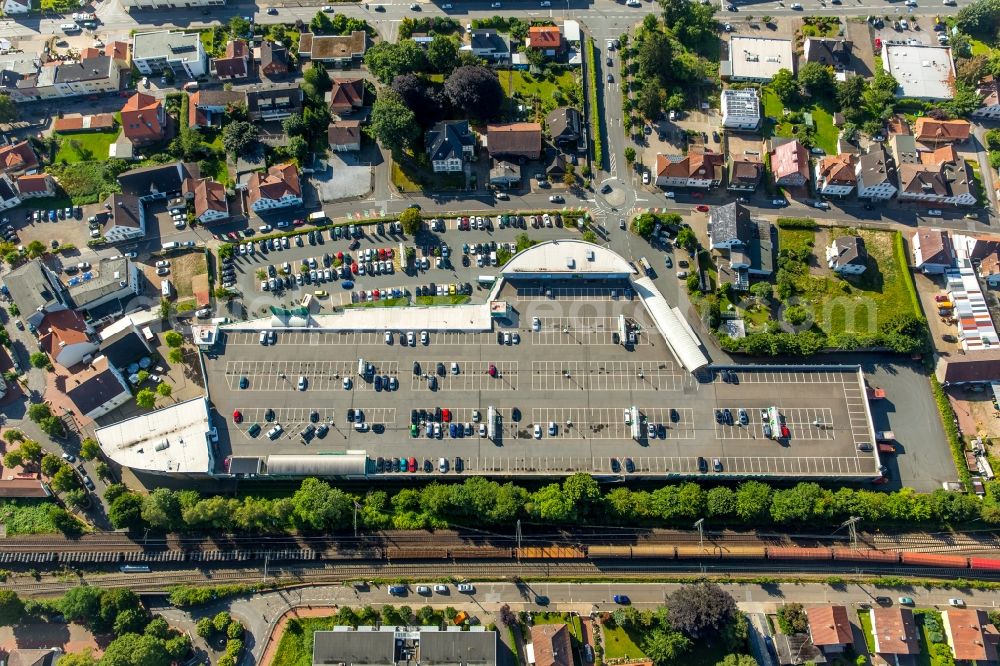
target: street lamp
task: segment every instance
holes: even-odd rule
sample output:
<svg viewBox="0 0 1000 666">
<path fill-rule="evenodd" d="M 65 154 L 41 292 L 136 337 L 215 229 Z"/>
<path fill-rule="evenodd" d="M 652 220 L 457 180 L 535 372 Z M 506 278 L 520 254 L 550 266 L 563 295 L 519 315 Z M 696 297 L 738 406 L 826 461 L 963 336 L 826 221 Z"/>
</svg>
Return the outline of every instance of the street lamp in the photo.
<svg viewBox="0 0 1000 666">
<path fill-rule="evenodd" d="M 700 518 L 694 523 L 694 527 L 699 530 L 700 544 L 700 548 L 704 549 L 703 548 L 703 540 L 704 532 L 703 527 L 704 519 Z"/>
</svg>

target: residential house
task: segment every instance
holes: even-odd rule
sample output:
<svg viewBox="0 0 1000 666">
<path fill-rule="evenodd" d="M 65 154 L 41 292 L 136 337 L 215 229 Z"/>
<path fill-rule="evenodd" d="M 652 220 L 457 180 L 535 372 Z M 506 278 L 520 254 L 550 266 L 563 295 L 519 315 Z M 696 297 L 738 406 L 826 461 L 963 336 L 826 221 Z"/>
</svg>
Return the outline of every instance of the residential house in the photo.
<svg viewBox="0 0 1000 666">
<path fill-rule="evenodd" d="M 993 75 L 988 75 L 979 83 L 978 92 L 982 99 L 979 108 L 972 112 L 972 117 L 979 119 L 1000 119 L 1000 82 Z"/>
<path fill-rule="evenodd" d="M 117 180 L 123 193 L 129 195 L 137 197 L 141 203 L 180 195 L 184 181 L 188 178 L 198 178 L 200 175 L 197 163 L 176 162 L 129 170 L 119 175 Z"/>
<path fill-rule="evenodd" d="M 971 124 L 964 120 L 938 120 L 924 116 L 916 119 L 915 128 L 915 139 L 920 142 L 931 144 L 964 142 L 969 138 L 971 130 Z"/>
<path fill-rule="evenodd" d="M 135 322 L 127 318 L 118 320 L 112 325 L 101 331 L 100 354 L 105 357 L 112 366 L 121 369 L 138 360 L 153 353 L 153 348 L 141 333 Z"/>
<path fill-rule="evenodd" d="M 732 284 L 734 288 L 740 291 L 748 291 L 751 276 L 767 277 L 774 273 L 774 265 L 777 255 L 777 236 L 775 228 L 768 222 L 751 219 L 749 209 L 737 203 L 733 203 L 712 208 L 709 221 L 709 240 L 711 248 L 728 252 L 728 266 L 720 261 L 720 279 Z"/>
<path fill-rule="evenodd" d="M 30 0 L 4 0 L 2 7 L 3 15 L 9 16 L 29 13 L 31 9 L 30 4 Z"/>
<path fill-rule="evenodd" d="M 810 607 L 805 610 L 809 621 L 809 631 L 812 643 L 826 655 L 836 655 L 844 652 L 847 647 L 853 645 L 853 632 L 846 607 L 837 605 Z"/>
<path fill-rule="evenodd" d="M 157 9 L 167 9 L 171 8 L 182 9 L 188 9 L 196 7 L 224 7 L 226 4 L 226 0 L 122 0 L 122 5 L 128 11 L 133 8 L 146 10 Z"/>
<path fill-rule="evenodd" d="M 46 314 L 37 328 L 39 344 L 54 362 L 65 368 L 69 368 L 94 355 L 99 347 L 91 338 L 93 331 L 84 319 L 74 310 L 67 309 Z"/>
<path fill-rule="evenodd" d="M 476 29 L 471 32 L 469 42 L 459 48 L 463 51 L 468 51 L 477 57 L 496 62 L 502 62 L 510 59 L 510 47 L 503 37 L 493 29 Z"/>
<path fill-rule="evenodd" d="M 359 151 L 361 147 L 361 124 L 359 120 L 338 120 L 328 125 L 328 141 L 332 150 L 336 152 L 344 152 Z"/>
<path fill-rule="evenodd" d="M 889 141 L 890 151 L 898 171 L 899 165 L 910 163 L 915 164 L 920 162 L 920 157 L 916 145 L 916 141 L 912 134 L 902 133 L 890 134 Z"/>
<path fill-rule="evenodd" d="M 1000 287 L 1000 253 L 995 251 L 980 259 L 980 263 L 978 272 L 980 277 L 985 280 L 990 288 L 995 288 Z"/>
<path fill-rule="evenodd" d="M 92 115 L 68 114 L 53 120 L 53 131 L 60 133 L 104 132 L 114 129 L 117 123 L 113 114 L 109 113 L 101 113 Z"/>
<path fill-rule="evenodd" d="M 150 95 L 137 92 L 128 99 L 121 111 L 122 130 L 125 137 L 134 145 L 147 145 L 164 140 L 166 135 L 167 121 L 167 115 L 161 101 Z"/>
<path fill-rule="evenodd" d="M 307 32 L 300 35 L 300 39 L 298 52 L 300 57 L 339 67 L 351 67 L 355 62 L 360 62 L 366 52 L 367 36 L 364 31 L 354 31 L 350 35 L 322 36 Z"/>
<path fill-rule="evenodd" d="M 52 85 L 56 94 L 47 94 L 46 97 L 69 97 L 83 95 L 103 94 L 117 92 L 120 88 L 120 75 L 122 67 L 117 60 L 105 55 L 98 55 L 91 57 L 84 58 L 77 62 L 66 62 L 56 65 Z"/>
<path fill-rule="evenodd" d="M 17 207 L 22 201 L 17 190 L 16 181 L 10 177 L 7 173 L 0 172 L 0 211 L 2 211 Z"/>
<path fill-rule="evenodd" d="M 188 124 L 191 129 L 200 129 L 220 126 L 225 113 L 231 108 L 238 105 L 245 104 L 246 96 L 243 91 L 210 89 L 197 91 L 189 95 Z"/>
<path fill-rule="evenodd" d="M 923 201 L 931 203 L 959 205 L 972 205 L 976 203 L 975 182 L 970 169 L 965 160 L 957 155 L 951 146 L 946 146 L 931 152 L 921 152 L 919 163 L 901 163 L 898 170 L 900 183 L 899 200 L 916 201 Z"/>
<path fill-rule="evenodd" d="M 552 140 L 555 145 L 565 150 L 574 151 L 582 136 L 582 119 L 579 111 L 572 107 L 565 106 L 556 108 L 546 116 L 546 125 Z"/>
<path fill-rule="evenodd" d="M 364 106 L 365 92 L 364 80 L 360 78 L 332 78 L 332 90 L 326 94 L 326 100 L 333 115 L 342 117 L 356 112 Z"/>
<path fill-rule="evenodd" d="M 842 39 L 810 37 L 805 39 L 804 50 L 804 63 L 817 63 L 821 65 L 832 67 L 836 72 L 841 72 L 849 68 L 851 53 L 851 43 Z"/>
<path fill-rule="evenodd" d="M 287 163 L 270 167 L 266 174 L 255 173 L 251 175 L 248 185 L 248 199 L 251 210 L 257 213 L 268 210 L 302 205 L 303 201 L 298 171 L 294 164 Z"/>
<path fill-rule="evenodd" d="M 847 153 L 825 157 L 818 161 L 815 168 L 816 190 L 818 194 L 833 196 L 845 196 L 851 193 L 856 185 L 857 179 L 854 155 Z"/>
<path fill-rule="evenodd" d="M 14 649 L 3 652 L 5 666 L 55 666 L 64 652 L 59 648 L 34 649 Z M 47 497 L 51 495 L 46 489 L 41 495 L 34 493 L 27 495 L 18 494 L 14 495 L 4 495 L 19 497 L 29 496 L 34 497 Z M 21 480 L 12 480 L 13 483 Z M 32 482 L 26 479 L 24 481 Z"/>
<path fill-rule="evenodd" d="M 210 178 L 202 178 L 198 179 L 187 178 L 182 185 L 182 192 L 186 198 L 193 201 L 195 218 L 202 224 L 210 224 L 228 219 L 230 215 L 225 188 L 223 184 L 216 182 Z"/>
<path fill-rule="evenodd" d="M 100 356 L 80 372 L 73 374 L 66 378 L 67 385 L 64 392 L 76 407 L 79 413 L 92 420 L 97 419 L 132 400 L 132 395 L 128 385 L 119 370 L 110 365 L 106 357 Z"/>
<path fill-rule="evenodd" d="M 528 34 L 526 44 L 528 48 L 536 49 L 540 51 L 547 57 L 555 57 L 562 53 L 565 47 L 561 30 L 556 26 L 530 26 Z"/>
<path fill-rule="evenodd" d="M 35 173 L 39 167 L 39 162 L 37 156 L 31 146 L 26 140 L 0 147 L 0 172 L 4 172 L 12 176 Z"/>
<path fill-rule="evenodd" d="M 771 155 L 771 169 L 776 185 L 787 187 L 800 187 L 805 186 L 809 179 L 809 159 L 808 152 L 798 140 L 793 139 L 775 147 Z"/>
<path fill-rule="evenodd" d="M 983 663 L 994 663 L 1000 660 L 998 653 L 998 640 L 1000 636 L 995 626 L 990 621 L 985 610 L 950 608 L 941 613 L 947 641 L 951 648 L 956 662 Z"/>
<path fill-rule="evenodd" d="M 486 141 L 491 157 L 496 158 L 500 157 L 518 159 L 538 159 L 541 153 L 542 141 L 542 128 L 540 124 L 531 122 L 517 122 L 513 123 L 487 125 L 487 136 Z"/>
<path fill-rule="evenodd" d="M 445 121 L 437 123 L 425 135 L 425 147 L 435 173 L 446 172 L 461 172 L 465 161 L 471 160 L 474 156 L 476 141 L 475 134 L 471 131 L 468 121 Z"/>
<path fill-rule="evenodd" d="M 490 184 L 499 187 L 509 188 L 519 186 L 522 179 L 522 174 L 520 166 L 514 162 L 506 160 L 493 160 L 490 172 Z"/>
<path fill-rule="evenodd" d="M 795 72 L 795 58 L 791 40 L 743 35 L 731 35 L 729 42 L 729 59 L 720 63 L 720 76 L 724 79 L 734 81 L 749 81 L 766 82 L 771 80 L 778 71 L 785 69 Z"/>
<path fill-rule="evenodd" d="M 669 155 L 657 154 L 655 172 L 656 176 L 655 182 L 658 187 L 691 187 L 704 189 L 717 186 L 721 184 L 725 158 L 722 154 L 709 152 L 698 152 L 693 150 L 686 155 Z"/>
<path fill-rule="evenodd" d="M 259 54 L 256 59 L 260 64 L 260 75 L 265 78 L 273 78 L 288 74 L 290 70 L 290 63 L 288 51 L 284 45 L 267 40 L 263 40 L 259 48 Z"/>
<path fill-rule="evenodd" d="M 917 269 L 926 274 L 940 274 L 953 265 L 954 261 L 954 253 L 950 237 L 946 231 L 941 229 L 918 229 L 912 236 L 911 245 L 914 258 L 914 265 Z"/>
<path fill-rule="evenodd" d="M 301 114 L 303 97 L 302 92 L 298 84 L 280 84 L 264 86 L 253 86 L 245 90 L 248 114 L 251 121 L 274 121 Z"/>
<path fill-rule="evenodd" d="M 826 256 L 828 267 L 836 273 L 843 275 L 859 275 L 867 269 L 868 255 L 863 238 L 856 236 L 843 236 L 833 240 L 832 244 L 826 249 Z"/>
<path fill-rule="evenodd" d="M 875 647 L 875 654 L 888 664 L 903 664 L 909 655 L 916 655 L 920 653 L 920 639 L 915 623 L 913 611 L 908 608 L 898 608 L 874 607 L 869 610 Z"/>
<path fill-rule="evenodd" d="M 70 299 L 77 310 L 82 310 L 89 314 L 92 319 L 99 319 L 105 316 L 116 315 L 124 311 L 126 304 L 141 293 L 142 284 L 140 280 L 138 266 L 125 256 L 101 259 L 96 265 L 87 271 L 91 279 L 71 278 L 67 285 L 67 291 Z"/>
<path fill-rule="evenodd" d="M 728 191 L 741 192 L 754 192 L 760 183 L 763 173 L 763 164 L 759 159 L 752 157 L 744 157 L 740 158 L 733 158 L 730 162 L 727 187 Z"/>
<path fill-rule="evenodd" d="M 110 244 L 135 240 L 144 236 L 146 223 L 144 206 L 138 197 L 128 194 L 122 194 L 114 193 L 104 203 L 106 219 L 102 231 L 102 235 Z"/>
<path fill-rule="evenodd" d="M 103 54 L 111 58 L 118 64 L 121 70 L 128 71 L 132 65 L 131 47 L 130 42 L 115 40 L 104 45 Z"/>
<path fill-rule="evenodd" d="M 159 73 L 169 69 L 176 75 L 193 79 L 208 74 L 208 58 L 198 32 L 175 32 L 164 30 L 160 31 L 135 33 L 132 42 L 132 54 L 133 64 L 140 73 L 147 76 Z"/>
<path fill-rule="evenodd" d="M 55 182 L 49 174 L 41 173 L 42 174 L 24 175 L 18 177 L 16 183 L 18 193 L 21 199 L 37 198 L 54 196 L 56 192 L 56 187 Z"/>
<path fill-rule="evenodd" d="M 740 130 L 758 130 L 761 120 L 761 113 L 759 93 L 757 89 L 748 88 L 746 89 L 724 89 L 721 94 L 721 105 L 723 117 L 722 126 L 727 129 Z"/>
<path fill-rule="evenodd" d="M 883 148 L 876 146 L 859 158 L 855 171 L 859 198 L 884 201 L 889 200 L 897 194 L 895 163 Z"/>
<path fill-rule="evenodd" d="M 224 57 L 214 59 L 212 64 L 215 76 L 223 80 L 234 80 L 248 77 L 252 69 L 252 52 L 250 46 L 246 41 L 237 39 L 227 41 Z"/>
<path fill-rule="evenodd" d="M 572 171 L 575 173 L 576 163 L 573 156 L 569 156 L 565 153 L 555 150 L 550 150 L 542 157 L 545 162 L 545 174 L 547 179 L 551 182 L 562 182 L 566 173 Z"/>
<path fill-rule="evenodd" d="M 531 650 L 534 656 L 534 666 L 573 666 L 574 662 L 570 632 L 566 624 L 560 623 L 556 624 L 536 624 L 531 627 Z"/>
<path fill-rule="evenodd" d="M 13 302 L 19 309 L 21 318 L 31 327 L 38 328 L 46 314 L 72 308 L 72 303 L 66 289 L 57 276 L 41 261 L 37 259 L 12 269 L 4 275 L 3 282 Z"/>
</svg>

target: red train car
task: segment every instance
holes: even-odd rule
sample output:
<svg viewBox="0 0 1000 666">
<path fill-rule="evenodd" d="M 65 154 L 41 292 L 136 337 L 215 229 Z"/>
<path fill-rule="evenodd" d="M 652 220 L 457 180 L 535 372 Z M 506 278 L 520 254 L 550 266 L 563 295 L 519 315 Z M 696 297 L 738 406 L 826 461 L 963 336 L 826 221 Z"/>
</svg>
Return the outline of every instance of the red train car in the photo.
<svg viewBox="0 0 1000 666">
<path fill-rule="evenodd" d="M 785 560 L 831 560 L 833 556 L 831 548 L 808 548 L 793 546 L 768 546 L 767 551 L 768 559 Z"/>
<path fill-rule="evenodd" d="M 971 557 L 969 560 L 970 567 L 974 569 L 996 571 L 1000 571 L 1000 560 L 987 558 Z"/>
<path fill-rule="evenodd" d="M 958 556 L 913 552 L 903 552 L 901 558 L 903 564 L 922 566 L 950 568 L 968 568 L 969 565 L 968 558 Z"/>
<path fill-rule="evenodd" d="M 867 549 L 833 548 L 834 560 L 878 562 L 881 563 L 898 563 L 900 556 L 898 551 Z"/>
</svg>

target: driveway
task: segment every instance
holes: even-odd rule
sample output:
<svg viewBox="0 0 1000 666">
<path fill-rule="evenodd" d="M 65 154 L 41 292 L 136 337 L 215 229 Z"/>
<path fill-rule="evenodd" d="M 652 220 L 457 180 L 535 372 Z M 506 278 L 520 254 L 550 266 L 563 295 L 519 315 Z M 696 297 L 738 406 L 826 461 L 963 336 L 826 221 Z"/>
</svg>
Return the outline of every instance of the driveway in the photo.
<svg viewBox="0 0 1000 666">
<path fill-rule="evenodd" d="M 367 196 L 372 191 L 373 185 L 372 157 L 364 150 L 359 153 L 332 153 L 328 159 L 329 166 L 325 172 L 317 172 L 312 175 L 312 182 L 322 203 L 327 203 Z"/>
</svg>

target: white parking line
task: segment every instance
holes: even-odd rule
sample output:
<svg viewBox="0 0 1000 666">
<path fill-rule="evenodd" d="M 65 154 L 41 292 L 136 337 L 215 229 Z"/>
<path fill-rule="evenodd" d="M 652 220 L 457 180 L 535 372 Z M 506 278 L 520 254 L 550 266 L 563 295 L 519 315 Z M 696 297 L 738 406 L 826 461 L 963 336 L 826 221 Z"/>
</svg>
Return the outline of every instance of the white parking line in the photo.
<svg viewBox="0 0 1000 666">
<path fill-rule="evenodd" d="M 565 362 L 545 361 L 534 361 L 532 365 L 532 389 L 542 391 L 584 390 L 621 391 L 665 390 L 674 391 L 679 390 L 683 381 L 680 374 L 674 372 L 672 363 L 668 361 L 658 362 L 642 362 L 620 361 L 592 362 L 569 361 Z"/>
<path fill-rule="evenodd" d="M 411 391 L 431 391 L 430 387 L 429 376 L 434 376 L 436 381 L 436 391 L 517 391 L 518 375 L 516 361 L 490 361 L 470 363 L 459 363 L 459 375 L 452 374 L 450 360 L 435 361 L 421 362 L 422 373 L 418 375 L 411 375 Z M 497 377 L 490 376 L 488 368 L 492 364 L 497 369 Z M 437 366 L 440 362 L 445 372 L 442 376 Z"/>
</svg>

